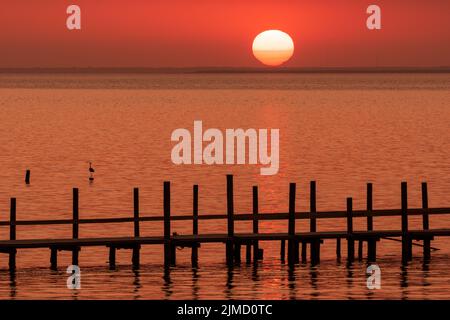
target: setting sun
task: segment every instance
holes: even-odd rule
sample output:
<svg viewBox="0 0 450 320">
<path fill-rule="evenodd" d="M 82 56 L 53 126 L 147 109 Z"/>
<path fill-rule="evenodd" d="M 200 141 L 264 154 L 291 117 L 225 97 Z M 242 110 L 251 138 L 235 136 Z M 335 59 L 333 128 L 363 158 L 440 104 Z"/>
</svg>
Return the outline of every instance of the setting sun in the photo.
<svg viewBox="0 0 450 320">
<path fill-rule="evenodd" d="M 294 51 L 294 44 L 292 38 L 286 33 L 279 30 L 268 30 L 263 32 L 256 36 L 253 42 L 252 49 L 254 56 L 262 63 L 269 66 L 278 66 L 289 60 L 292 56 Z"/>
</svg>

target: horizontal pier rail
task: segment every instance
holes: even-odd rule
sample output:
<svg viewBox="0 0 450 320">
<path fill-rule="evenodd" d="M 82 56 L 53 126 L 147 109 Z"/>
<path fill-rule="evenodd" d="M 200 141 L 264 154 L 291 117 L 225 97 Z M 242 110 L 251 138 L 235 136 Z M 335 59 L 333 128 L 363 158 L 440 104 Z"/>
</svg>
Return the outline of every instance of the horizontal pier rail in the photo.
<svg viewBox="0 0 450 320">
<path fill-rule="evenodd" d="M 428 190 L 426 182 L 422 183 L 422 208 L 408 208 L 407 183 L 401 182 L 401 209 L 373 210 L 373 184 L 367 183 L 367 203 L 366 210 L 353 210 L 353 198 L 347 198 L 347 211 L 318 211 L 316 207 L 316 181 L 310 182 L 310 212 L 296 212 L 296 183 L 290 183 L 288 191 L 288 212 L 272 213 L 260 213 L 259 209 L 258 186 L 252 186 L 253 213 L 236 214 L 234 206 L 233 175 L 227 175 L 227 214 L 199 214 L 199 185 L 193 185 L 193 215 L 172 215 L 171 211 L 170 182 L 165 181 L 163 185 L 163 200 L 164 206 L 163 215 L 142 216 L 139 207 L 139 188 L 133 188 L 133 216 L 121 218 L 97 218 L 79 219 L 79 192 L 77 188 L 73 188 L 73 206 L 72 219 L 46 220 L 17 220 L 17 198 L 10 198 L 10 221 L 0 221 L 0 227 L 10 227 L 9 239 L 0 240 L 0 253 L 9 254 L 9 268 L 13 271 L 16 267 L 17 249 L 44 248 L 50 249 L 50 264 L 52 269 L 57 269 L 57 251 L 72 251 L 72 263 L 77 265 L 81 248 L 93 246 L 104 246 L 109 248 L 109 267 L 114 270 L 116 263 L 116 250 L 123 249 L 132 250 L 132 266 L 138 269 L 140 262 L 140 249 L 142 245 L 164 245 L 164 266 L 176 265 L 176 247 L 191 247 L 191 265 L 198 266 L 199 249 L 202 243 L 225 243 L 225 259 L 228 266 L 241 262 L 241 246 L 246 246 L 246 263 L 256 263 L 263 258 L 263 250 L 259 241 L 280 241 L 280 259 L 283 264 L 287 260 L 291 266 L 300 262 L 299 250 L 301 244 L 301 262 L 305 263 L 307 259 L 306 248 L 310 245 L 310 256 L 311 264 L 319 264 L 321 244 L 327 239 L 336 239 L 336 258 L 341 259 L 341 240 L 347 240 L 347 258 L 350 263 L 354 260 L 355 252 L 354 244 L 358 242 L 358 258 L 362 259 L 364 242 L 367 244 L 367 261 L 376 261 L 377 242 L 384 238 L 400 241 L 402 245 L 402 263 L 412 260 L 412 253 L 413 241 L 422 241 L 423 258 L 427 260 L 431 258 L 431 242 L 436 237 L 450 237 L 450 229 L 430 229 L 429 215 L 450 214 L 450 208 L 428 208 Z M 16 232 L 17 226 L 37 226 L 40 225 L 72 225 L 72 239 L 17 239 Z M 134 234 L 129 237 L 79 238 L 79 226 L 86 224 L 106 224 L 109 223 L 134 223 Z M 223 234 L 203 234 L 199 232 L 199 224 L 200 220 L 222 220 L 227 227 L 227 232 Z M 288 222 L 288 228 L 285 233 L 259 233 L 259 221 L 284 220 Z M 343 230 L 329 231 L 317 231 L 317 219 L 340 219 L 346 219 L 347 228 Z M 160 236 L 143 236 L 140 231 L 140 222 L 153 222 L 160 221 L 164 222 L 164 233 Z M 396 230 L 374 230 L 373 220 L 383 217 L 395 217 L 399 217 L 400 228 Z M 171 221 L 192 220 L 192 234 L 180 235 L 171 232 Z M 234 229 L 236 221 L 253 221 L 252 229 L 247 233 L 237 233 Z M 422 216 L 422 230 L 411 230 L 408 225 L 408 216 Z M 353 227 L 353 218 L 367 217 L 367 230 L 357 232 Z M 296 220 L 309 220 L 310 228 L 309 232 L 297 232 L 295 226 Z M 286 251 L 286 240 L 288 244 Z"/>
</svg>

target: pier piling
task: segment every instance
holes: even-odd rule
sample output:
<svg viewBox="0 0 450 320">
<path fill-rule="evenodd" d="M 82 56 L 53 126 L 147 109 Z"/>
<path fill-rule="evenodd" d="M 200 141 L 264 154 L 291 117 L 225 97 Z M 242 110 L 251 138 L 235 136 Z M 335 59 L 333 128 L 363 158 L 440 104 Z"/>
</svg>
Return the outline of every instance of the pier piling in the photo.
<svg viewBox="0 0 450 320">
<path fill-rule="evenodd" d="M 337 259 L 340 259 L 341 257 L 341 238 L 337 238 L 336 241 L 336 255 Z"/>
<path fill-rule="evenodd" d="M 306 241 L 302 241 L 301 244 L 301 261 L 302 263 L 306 263 L 307 261 L 307 243 Z"/>
<path fill-rule="evenodd" d="M 28 168 L 26 171 L 25 178 L 25 184 L 28 185 L 30 184 L 30 178 L 31 172 Z"/>
<path fill-rule="evenodd" d="M 110 246 L 109 249 L 109 268 L 110 270 L 114 270 L 116 266 L 116 248 L 114 246 Z"/>
<path fill-rule="evenodd" d="M 310 232 L 316 232 L 317 230 L 316 218 L 315 215 L 317 214 L 316 203 L 316 181 L 310 181 L 310 215 L 311 213 L 310 222 Z M 310 244 L 310 258 L 313 265 L 320 263 L 320 252 L 321 238 L 314 238 Z"/>
<path fill-rule="evenodd" d="M 258 187 L 253 185 L 252 189 L 253 209 L 253 232 L 254 234 L 258 234 L 259 230 L 259 218 L 258 220 L 259 206 Z M 259 244 L 258 240 L 254 240 L 253 243 L 253 260 L 255 264 L 261 258 L 259 252 Z"/>
<path fill-rule="evenodd" d="M 163 186 L 163 200 L 164 222 L 164 264 L 166 267 L 171 265 L 172 261 L 171 256 L 171 228 L 170 221 L 171 223 L 170 216 L 171 215 L 170 208 L 170 181 L 164 181 Z"/>
<path fill-rule="evenodd" d="M 407 182 L 401 182 L 401 214 L 402 246 L 402 260 L 404 263 L 412 259 L 412 240 L 409 235 L 408 230 L 408 211 L 407 188 Z"/>
<path fill-rule="evenodd" d="M 194 185 L 193 188 L 193 228 L 192 226 L 193 231 L 193 235 L 198 235 L 198 185 Z M 198 265 L 198 243 L 196 243 L 192 245 L 191 252 L 191 263 L 192 267 L 197 267 Z"/>
<path fill-rule="evenodd" d="M 74 239 L 78 239 L 79 237 L 79 189 L 77 188 L 73 188 L 73 234 L 72 238 Z M 78 265 L 79 259 L 79 254 L 80 248 L 76 246 L 72 248 L 72 265 Z"/>
<path fill-rule="evenodd" d="M 133 191 L 133 217 L 134 231 L 134 235 L 135 239 L 140 237 L 140 232 L 139 217 L 140 213 L 139 204 L 139 188 L 134 188 Z M 139 268 L 140 262 L 140 245 L 135 245 L 132 249 L 132 264 L 134 269 L 135 269 Z"/>
<path fill-rule="evenodd" d="M 422 218 L 423 230 L 429 230 L 429 223 L 428 202 L 428 193 L 427 184 L 426 182 L 422 182 L 421 186 L 422 196 L 422 205 L 423 213 Z M 431 243 L 432 237 L 425 237 L 423 241 L 423 257 L 425 261 L 430 260 L 431 256 Z"/>
<path fill-rule="evenodd" d="M 285 259 L 286 255 L 285 250 L 286 242 L 284 239 L 280 241 L 280 261 L 283 263 L 285 263 Z"/>
<path fill-rule="evenodd" d="M 11 198 L 10 201 L 10 240 L 16 240 L 16 198 Z M 9 269 L 10 271 L 14 271 L 16 267 L 16 255 L 17 251 L 15 248 L 10 250 L 9 255 Z"/>
<path fill-rule="evenodd" d="M 353 227 L 353 219 L 352 198 L 350 197 L 348 198 L 347 199 L 347 256 L 348 262 L 353 262 L 354 260 L 354 248 Z"/>
<path fill-rule="evenodd" d="M 288 230 L 288 234 L 289 238 L 288 243 L 288 264 L 292 265 L 298 262 L 295 257 L 298 257 L 298 247 L 296 246 L 295 233 L 295 211 L 296 189 L 296 183 L 290 183 L 289 188 L 289 207 Z M 297 255 L 295 252 L 297 247 Z"/>
<path fill-rule="evenodd" d="M 227 232 L 228 238 L 226 242 L 226 261 L 229 266 L 233 264 L 234 238 L 234 207 L 233 184 L 233 175 L 229 174 L 227 176 Z"/>
<path fill-rule="evenodd" d="M 51 247 L 50 250 L 50 266 L 51 270 L 57 270 L 57 252 L 58 252 L 57 248 Z"/>
</svg>

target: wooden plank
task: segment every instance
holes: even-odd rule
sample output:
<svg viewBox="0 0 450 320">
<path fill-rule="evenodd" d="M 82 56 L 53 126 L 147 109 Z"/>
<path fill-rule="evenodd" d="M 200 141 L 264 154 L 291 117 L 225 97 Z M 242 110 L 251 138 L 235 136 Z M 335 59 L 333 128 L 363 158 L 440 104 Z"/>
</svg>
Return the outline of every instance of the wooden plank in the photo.
<svg viewBox="0 0 450 320">
<path fill-rule="evenodd" d="M 382 217 L 383 216 L 402 216 L 402 209 L 381 209 L 379 210 L 374 210 L 370 213 L 365 210 L 353 210 L 353 217 L 366 217 L 370 215 Z M 78 220 L 78 224 L 93 224 L 116 223 L 134 222 L 134 218 L 126 217 L 120 217 L 118 218 L 87 218 Z M 53 220 L 17 220 L 15 225 L 60 225 L 73 224 L 73 219 L 57 219 Z M 347 215 L 346 211 L 322 211 L 314 214 L 315 219 L 346 218 Z M 258 220 L 283 220 L 288 219 L 289 213 L 258 213 Z M 206 214 L 198 217 L 199 220 L 214 220 L 227 219 L 227 214 Z M 234 214 L 234 221 L 250 221 L 255 219 L 253 213 Z M 428 208 L 428 215 L 433 215 L 450 214 L 450 208 Z M 164 217 L 160 216 L 139 216 L 139 222 L 164 221 Z M 178 221 L 191 220 L 194 218 L 190 215 L 171 215 L 170 221 Z M 310 219 L 312 214 L 309 212 L 295 212 L 295 219 L 298 220 Z M 409 216 L 423 215 L 423 208 L 408 208 L 407 212 Z M 0 226 L 9 226 L 9 221 L 0 221 Z"/>
<path fill-rule="evenodd" d="M 153 236 L 151 237 L 142 237 L 138 238 L 130 237 L 100 238 L 62 239 L 38 239 L 4 240 L 0 240 L 0 248 L 7 252 L 12 248 L 45 248 L 56 247 L 61 249 L 66 248 L 86 246 L 101 246 L 132 247 L 138 244 L 143 245 L 164 244 L 164 236 Z M 251 241 L 257 239 L 261 241 L 277 241 L 290 239 L 292 236 L 287 233 L 260 233 L 256 235 L 252 233 L 244 233 L 240 234 L 234 234 L 235 238 L 242 242 Z M 206 234 L 202 235 L 183 235 L 173 236 L 172 240 L 176 242 L 226 242 L 229 238 L 227 234 Z M 344 239 L 348 237 L 347 231 L 326 231 L 313 233 L 307 232 L 299 232 L 293 236 L 299 241 L 311 239 Z M 374 239 L 384 237 L 402 237 L 402 230 L 381 230 L 377 231 L 353 231 L 352 238 L 357 241 L 359 238 L 370 239 Z M 450 237 L 450 229 L 431 229 L 429 230 L 409 230 L 410 237 L 415 239 L 440 236 Z"/>
</svg>

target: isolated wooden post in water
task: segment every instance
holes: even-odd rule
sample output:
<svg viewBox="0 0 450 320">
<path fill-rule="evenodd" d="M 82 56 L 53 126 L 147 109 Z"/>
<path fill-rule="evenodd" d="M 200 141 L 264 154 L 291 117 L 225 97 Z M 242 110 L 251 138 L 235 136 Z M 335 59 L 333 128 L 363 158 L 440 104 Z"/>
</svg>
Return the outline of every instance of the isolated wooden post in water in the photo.
<svg viewBox="0 0 450 320">
<path fill-rule="evenodd" d="M 258 186 L 253 186 L 252 190 L 253 202 L 253 234 L 258 234 L 259 232 L 259 221 L 258 217 L 259 211 Z M 261 258 L 259 254 L 259 245 L 258 240 L 254 240 L 253 245 L 253 258 L 255 263 Z"/>
<path fill-rule="evenodd" d="M 16 198 L 11 198 L 10 201 L 10 240 L 16 240 Z M 9 267 L 10 271 L 14 271 L 16 267 L 16 254 L 17 250 L 15 248 L 11 248 L 9 252 Z"/>
<path fill-rule="evenodd" d="M 133 205 L 134 237 L 139 239 L 140 235 L 139 214 L 139 188 L 134 188 L 133 191 Z M 141 245 L 137 244 L 133 247 L 132 252 L 132 262 L 133 268 L 138 268 L 140 264 L 140 246 Z"/>
<path fill-rule="evenodd" d="M 25 178 L 25 182 L 28 186 L 30 183 L 30 175 L 31 173 L 29 169 L 27 169 L 26 172 Z"/>
<path fill-rule="evenodd" d="M 352 202 L 352 198 L 350 197 L 348 198 L 347 199 L 347 247 L 348 261 L 350 262 L 354 261 L 354 249 L 353 228 L 353 221 Z"/>
<path fill-rule="evenodd" d="M 234 238 L 234 206 L 233 183 L 233 175 L 229 174 L 227 176 L 227 231 L 228 239 L 226 242 L 226 261 L 228 265 L 232 265 L 233 263 Z"/>
<path fill-rule="evenodd" d="M 421 185 L 422 189 L 422 199 L 423 217 L 422 215 L 423 223 L 423 230 L 428 230 L 429 228 L 429 224 L 428 203 L 428 198 L 427 183 L 423 181 Z M 423 256 L 425 260 L 429 260 L 431 257 L 431 238 L 427 238 L 423 240 Z"/>
<path fill-rule="evenodd" d="M 193 188 L 193 235 L 198 235 L 198 185 L 194 185 Z M 198 243 L 196 242 L 192 244 L 191 253 L 191 263 L 194 268 L 198 265 Z"/>
<path fill-rule="evenodd" d="M 296 183 L 290 183 L 289 188 L 289 205 L 288 228 L 288 233 L 289 237 L 288 244 L 288 264 L 292 265 L 296 263 L 296 257 L 298 257 L 298 253 L 295 253 L 296 249 L 295 240 L 295 211 Z"/>
<path fill-rule="evenodd" d="M 169 266 L 172 260 L 171 255 L 171 246 L 170 235 L 171 229 L 170 222 L 170 213 L 171 215 L 170 208 L 170 181 L 164 181 L 163 186 L 163 200 L 164 222 L 164 265 Z"/>
<path fill-rule="evenodd" d="M 402 232 L 402 261 L 405 262 L 410 260 L 412 255 L 412 244 L 408 232 L 408 211 L 407 188 L 407 183 L 402 181 L 401 186 L 401 214 L 402 228 L 401 226 Z"/>
<path fill-rule="evenodd" d="M 73 188 L 73 239 L 78 239 L 79 235 L 79 192 L 78 188 Z M 76 246 L 72 249 L 72 264 L 74 265 L 78 265 L 79 256 L 79 252 L 80 248 Z"/>
</svg>

